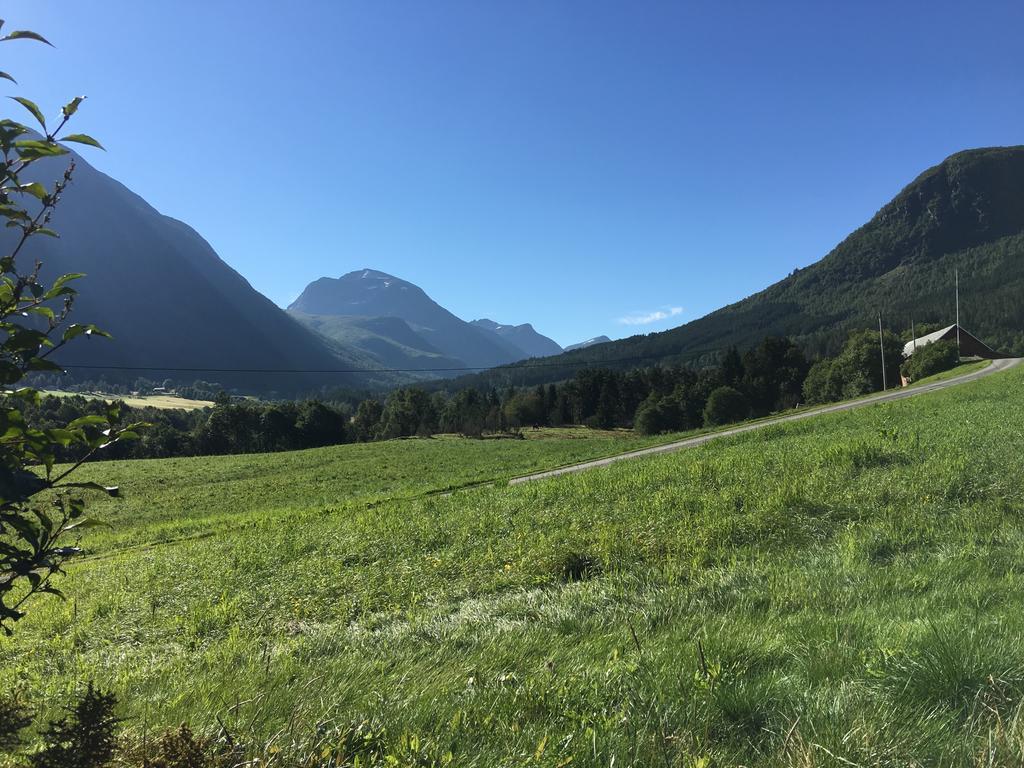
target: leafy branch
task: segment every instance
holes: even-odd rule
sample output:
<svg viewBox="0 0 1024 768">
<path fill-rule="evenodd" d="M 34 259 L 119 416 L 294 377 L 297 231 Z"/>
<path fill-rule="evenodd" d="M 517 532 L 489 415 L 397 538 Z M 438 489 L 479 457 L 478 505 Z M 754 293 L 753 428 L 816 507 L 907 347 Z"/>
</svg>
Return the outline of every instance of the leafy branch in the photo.
<svg viewBox="0 0 1024 768">
<path fill-rule="evenodd" d="M 85 517 L 85 493 L 91 491 L 117 495 L 119 489 L 89 482 L 72 482 L 67 479 L 83 464 L 118 441 L 135 438 L 143 423 L 122 424 L 119 407 L 109 406 L 105 415 L 84 416 L 60 428 L 37 429 L 26 423 L 22 410 L 24 403 L 38 403 L 41 395 L 33 387 L 14 387 L 31 373 L 64 371 L 50 356 L 79 337 L 110 336 L 93 324 L 67 323 L 77 292 L 72 284 L 84 274 L 64 274 L 48 285 L 41 278 L 42 263 L 37 259 L 26 270 L 18 263 L 27 242 L 34 236 L 60 237 L 50 226 L 53 213 L 74 175 L 75 161 L 69 162 L 59 179 L 49 187 L 26 174 L 38 162 L 70 154 L 63 141 L 103 148 L 88 134 L 61 134 L 86 98 L 79 95 L 63 106 L 56 128 L 49 130 L 43 112 L 32 100 L 16 95 L 11 98 L 32 115 L 39 131 L 10 119 L 0 119 L 0 220 L 17 235 L 7 254 L 0 258 L 0 491 L 0 630 L 10 635 L 13 623 L 23 617 L 25 604 L 34 594 L 61 594 L 51 583 L 68 559 L 80 553 L 80 547 L 65 544 L 68 537 L 98 522 Z M 55 471 L 58 452 L 70 448 L 81 450 L 81 458 L 68 468 Z M 19 29 L 0 37 L 0 41 L 29 40 L 51 45 L 41 34 Z M 0 78 L 16 82 L 10 74 L 0 71 Z"/>
</svg>

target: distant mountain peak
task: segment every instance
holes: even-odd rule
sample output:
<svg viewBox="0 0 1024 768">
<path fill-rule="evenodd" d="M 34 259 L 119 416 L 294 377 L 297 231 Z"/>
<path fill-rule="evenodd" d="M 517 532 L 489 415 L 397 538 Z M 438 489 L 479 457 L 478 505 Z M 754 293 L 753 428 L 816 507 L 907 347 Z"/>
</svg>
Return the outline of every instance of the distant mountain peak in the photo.
<svg viewBox="0 0 1024 768">
<path fill-rule="evenodd" d="M 610 342 L 611 340 L 607 335 L 601 335 L 566 347 L 565 351 L 571 351 L 579 349 L 582 349 L 596 345 Z"/>
<path fill-rule="evenodd" d="M 340 341 L 350 341 L 359 336 L 364 350 L 369 350 L 366 334 L 371 333 L 409 349 L 417 349 L 464 361 L 468 367 L 492 367 L 527 358 L 559 354 L 562 350 L 555 342 L 537 333 L 529 323 L 518 326 L 500 324 L 486 319 L 468 323 L 460 319 L 432 299 L 420 288 L 400 278 L 378 270 L 364 268 L 333 278 L 326 277 L 313 281 L 288 308 L 293 315 L 320 332 Z M 415 335 L 418 342 L 383 326 L 333 321 L 327 318 L 398 318 L 408 324 L 407 331 Z"/>
<path fill-rule="evenodd" d="M 364 268 L 333 278 L 326 277 L 313 281 L 288 308 L 295 316 L 382 318 L 388 317 L 401 319 L 432 349 L 449 358 L 463 360 L 467 366 L 485 368 L 509 363 L 527 357 L 518 346 L 497 334 L 465 322 L 436 302 L 416 285 L 379 270 Z M 332 327 L 349 336 L 353 333 L 350 327 L 318 320 L 318 330 Z"/>
<path fill-rule="evenodd" d="M 537 332 L 530 323 L 526 323 L 518 325 L 502 324 L 486 318 L 482 318 L 472 321 L 472 325 L 489 331 L 509 341 L 522 350 L 527 357 L 544 357 L 559 354 L 564 350 L 557 343 Z"/>
</svg>

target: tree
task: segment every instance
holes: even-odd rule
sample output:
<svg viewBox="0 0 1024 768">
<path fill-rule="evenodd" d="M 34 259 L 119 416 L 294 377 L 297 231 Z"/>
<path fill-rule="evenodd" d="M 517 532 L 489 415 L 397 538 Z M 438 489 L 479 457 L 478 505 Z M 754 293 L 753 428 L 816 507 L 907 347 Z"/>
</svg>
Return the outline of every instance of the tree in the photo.
<svg viewBox="0 0 1024 768">
<path fill-rule="evenodd" d="M 743 358 L 744 372 L 741 389 L 745 392 L 755 413 L 760 415 L 795 406 L 800 399 L 802 385 L 807 374 L 809 365 L 801 349 L 789 338 L 767 337 L 756 347 L 748 351 Z M 735 387 L 726 377 L 725 384 Z"/>
<path fill-rule="evenodd" d="M 920 347 L 905 360 L 901 368 L 901 373 L 910 381 L 917 381 L 923 378 L 954 368 L 958 364 L 960 357 L 956 341 L 938 341 Z"/>
<path fill-rule="evenodd" d="M 707 401 L 704 412 L 705 425 L 713 426 L 731 423 L 742 420 L 748 416 L 750 411 L 750 405 L 745 395 L 732 387 L 722 386 L 711 392 Z"/>
<path fill-rule="evenodd" d="M 686 424 L 686 419 L 683 406 L 675 395 L 661 396 L 653 392 L 637 409 L 634 421 L 634 428 L 639 434 L 649 435 L 682 430 Z"/>
<path fill-rule="evenodd" d="M 40 279 L 41 262 L 26 259 L 27 245 L 34 237 L 58 237 L 49 224 L 60 199 L 73 177 L 75 165 L 73 159 L 52 187 L 33 179 L 37 162 L 70 154 L 63 141 L 101 147 L 97 141 L 86 134 L 62 134 L 85 98 L 75 97 L 63 107 L 56 129 L 48 128 L 42 111 L 34 102 L 21 96 L 13 98 L 38 122 L 37 132 L 11 119 L 0 119 L 0 212 L 13 239 L 0 261 L 0 381 L 5 396 L 0 406 L 0 629 L 9 634 L 31 596 L 41 593 L 60 594 L 51 581 L 68 559 L 81 551 L 65 541 L 93 521 L 84 517 L 86 491 L 96 491 L 116 495 L 117 489 L 93 483 L 76 483 L 68 478 L 83 463 L 119 441 L 135 437 L 139 424 L 119 427 L 120 410 L 113 405 L 104 414 L 79 417 L 61 428 L 35 429 L 27 423 L 22 412 L 25 404 L 38 404 L 41 395 L 34 388 L 13 388 L 32 372 L 61 373 L 62 369 L 51 356 L 76 338 L 107 335 L 92 324 L 67 323 L 77 293 L 72 284 L 83 274 L 65 274 L 47 285 Z M 13 31 L 0 38 L 0 43 L 24 39 L 50 44 L 32 31 Z M 78 458 L 68 469 L 54 470 L 58 453 L 70 449 L 78 452 Z"/>
<path fill-rule="evenodd" d="M 722 377 L 725 385 L 737 388 L 744 378 L 744 365 L 740 355 L 736 347 L 732 345 L 726 352 L 721 362 Z"/>
<path fill-rule="evenodd" d="M 832 375 L 840 382 L 839 398 L 846 399 L 881 390 L 883 386 L 882 363 L 883 353 L 885 358 L 886 387 L 899 386 L 899 370 L 903 360 L 903 342 L 894 334 L 888 331 L 884 332 L 881 341 L 877 330 L 869 329 L 852 333 L 844 346 L 843 350 L 833 363 Z"/>
<path fill-rule="evenodd" d="M 449 400 L 442 412 L 440 420 L 440 429 L 444 432 L 456 432 L 465 436 L 480 437 L 484 430 L 490 408 L 489 398 L 473 388 L 467 388 L 459 391 Z"/>
<path fill-rule="evenodd" d="M 355 440 L 359 442 L 368 442 L 378 438 L 383 414 L 383 405 L 377 400 L 369 399 L 361 402 L 358 407 L 352 425 L 352 430 Z"/>
<path fill-rule="evenodd" d="M 841 398 L 841 382 L 834 368 L 832 358 L 824 358 L 816 361 L 811 367 L 803 384 L 803 393 L 804 401 L 809 404 L 816 404 L 832 402 Z"/>
<path fill-rule="evenodd" d="M 295 428 L 303 448 L 316 447 L 341 444 L 346 440 L 346 417 L 337 410 L 317 401 L 306 401 L 300 406 L 295 424 Z"/>
</svg>

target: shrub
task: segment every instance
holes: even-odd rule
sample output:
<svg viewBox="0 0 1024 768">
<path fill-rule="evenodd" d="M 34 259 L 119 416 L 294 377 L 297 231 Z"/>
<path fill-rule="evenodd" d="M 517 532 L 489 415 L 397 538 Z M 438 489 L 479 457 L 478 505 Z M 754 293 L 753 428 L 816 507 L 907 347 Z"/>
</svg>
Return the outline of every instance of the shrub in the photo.
<svg viewBox="0 0 1024 768">
<path fill-rule="evenodd" d="M 750 407 L 747 398 L 740 392 L 732 387 L 722 386 L 712 391 L 709 396 L 704 411 L 705 425 L 712 426 L 726 424 L 742 420 L 749 415 Z"/>
<path fill-rule="evenodd" d="M 959 361 L 959 352 L 955 341 L 937 341 L 920 347 L 902 363 L 901 372 L 908 381 L 917 381 L 923 378 L 951 369 L 956 366 Z"/>
<path fill-rule="evenodd" d="M 117 749 L 116 729 L 120 721 L 113 715 L 117 699 L 111 694 L 102 692 L 90 683 L 83 697 L 69 711 L 69 715 L 56 721 L 52 721 L 43 736 L 46 746 L 40 751 L 31 755 L 29 761 L 32 768 L 102 768 L 110 763 Z"/>
<path fill-rule="evenodd" d="M 187 725 L 182 724 L 177 730 L 167 732 L 160 737 L 155 746 L 154 754 L 145 756 L 143 764 L 147 768 L 213 768 L 217 763 L 211 755 L 206 741 L 195 736 Z"/>
<path fill-rule="evenodd" d="M 803 385 L 803 393 L 804 401 L 808 404 L 818 404 L 836 401 L 841 398 L 841 382 L 833 365 L 833 359 L 825 358 L 817 361 L 811 366 Z"/>
<path fill-rule="evenodd" d="M 28 727 L 32 721 L 31 717 L 19 701 L 11 697 L 0 697 L 0 753 L 11 754 L 21 743 L 21 731 Z"/>
<path fill-rule="evenodd" d="M 685 426 L 685 414 L 677 397 L 673 396 L 660 397 L 656 394 L 652 394 L 638 406 L 634 419 L 634 429 L 641 435 L 651 435 L 682 430 Z"/>
</svg>

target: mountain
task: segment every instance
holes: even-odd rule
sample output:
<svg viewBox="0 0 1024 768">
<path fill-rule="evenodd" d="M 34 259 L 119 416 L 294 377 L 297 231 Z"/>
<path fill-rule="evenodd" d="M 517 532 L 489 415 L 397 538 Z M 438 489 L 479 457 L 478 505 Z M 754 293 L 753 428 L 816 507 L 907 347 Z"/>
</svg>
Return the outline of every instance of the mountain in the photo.
<svg viewBox="0 0 1024 768">
<path fill-rule="evenodd" d="M 500 324 L 488 319 L 479 319 L 471 322 L 471 324 L 495 334 L 511 343 L 522 352 L 524 358 L 531 358 L 542 357 L 560 354 L 564 349 L 551 339 L 537 332 L 531 324 L 511 325 Z"/>
<path fill-rule="evenodd" d="M 548 361 L 552 366 L 534 370 L 508 368 L 453 383 L 535 384 L 570 376 L 580 367 L 629 358 L 628 366 L 662 363 L 700 366 L 714 363 L 728 346 L 751 347 L 768 335 L 790 336 L 813 355 L 836 353 L 850 330 L 877 327 L 879 312 L 887 326 L 901 333 L 911 322 L 947 325 L 955 320 L 954 270 L 960 271 L 961 324 L 995 349 L 1024 355 L 1024 193 L 1024 146 L 971 149 L 951 156 L 918 176 L 868 222 L 852 233 L 822 259 L 758 293 L 677 328 L 570 351 Z"/>
<path fill-rule="evenodd" d="M 380 271 L 365 269 L 346 274 L 338 278 L 321 278 L 309 284 L 287 310 L 299 320 L 309 316 L 351 316 L 363 318 L 397 318 L 403 320 L 411 331 L 440 355 L 462 361 L 467 368 L 487 368 L 523 359 L 524 355 L 517 346 L 495 333 L 463 321 L 431 299 L 423 290 L 411 283 Z"/>
<path fill-rule="evenodd" d="M 61 238 L 31 237 L 18 260 L 25 264 L 38 257 L 43 263 L 43 277 L 50 280 L 63 273 L 82 272 L 88 276 L 76 283 L 80 292 L 70 319 L 75 322 L 91 322 L 110 332 L 114 339 L 82 339 L 70 345 L 56 358 L 79 379 L 133 380 L 140 375 L 150 379 L 170 378 L 185 382 L 201 379 L 260 393 L 298 393 L 323 385 L 366 386 L 373 375 L 231 373 L 196 370 L 177 372 L 171 369 L 372 369 L 381 367 L 369 354 L 343 348 L 308 330 L 251 287 L 242 276 L 221 260 L 208 243 L 188 225 L 158 212 L 140 197 L 75 154 L 75 174 L 53 217 L 52 225 Z M 58 177 L 69 157 L 37 163 L 34 176 L 42 181 Z M 110 366 L 154 369 L 142 371 L 83 368 L 77 366 Z"/>
<path fill-rule="evenodd" d="M 600 344 L 606 343 L 611 341 L 611 339 L 605 335 L 601 335 L 576 344 L 570 345 L 565 348 L 565 352 L 586 348 Z"/>
<path fill-rule="evenodd" d="M 395 317 L 364 317 L 321 315 L 309 315 L 290 310 L 290 314 L 304 325 L 349 349 L 357 349 L 369 355 L 383 366 L 405 372 L 428 370 L 440 373 L 437 369 L 463 369 L 467 366 L 462 360 L 445 356 L 418 334 L 402 319 Z"/>
</svg>

